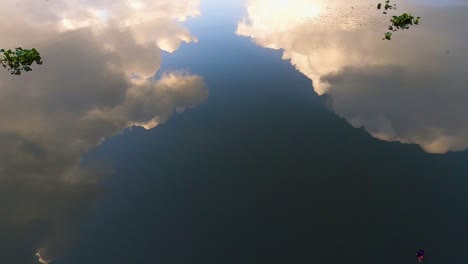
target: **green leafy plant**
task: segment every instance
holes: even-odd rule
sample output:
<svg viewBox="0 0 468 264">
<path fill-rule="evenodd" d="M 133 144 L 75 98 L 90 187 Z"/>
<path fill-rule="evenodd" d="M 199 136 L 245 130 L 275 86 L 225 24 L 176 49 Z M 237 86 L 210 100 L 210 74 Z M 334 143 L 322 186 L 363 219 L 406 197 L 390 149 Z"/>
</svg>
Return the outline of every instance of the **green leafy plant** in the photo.
<svg viewBox="0 0 468 264">
<path fill-rule="evenodd" d="M 392 33 L 390 32 L 386 32 L 384 35 L 384 39 L 391 40 Z"/>
<path fill-rule="evenodd" d="M 43 62 L 40 60 L 42 59 L 38 51 L 34 48 L 30 49 L 24 49 L 19 47 L 12 51 L 11 49 L 5 50 L 0 48 L 0 63 L 5 69 L 9 70 L 11 74 L 20 75 L 23 71 L 27 72 L 32 71 L 31 65 L 35 62 L 40 66 Z"/>
<path fill-rule="evenodd" d="M 420 17 L 416 17 L 416 18 L 409 13 L 402 13 L 404 14 L 398 16 L 394 16 L 390 19 L 391 25 L 389 25 L 388 30 L 394 31 L 409 29 L 410 26 L 415 25 L 419 25 L 420 19 Z M 391 9 L 396 10 L 396 4 L 392 5 L 390 5 L 390 0 L 386 0 L 383 13 L 387 14 L 388 10 Z M 390 32 L 385 32 L 383 40 L 391 40 L 392 33 Z M 377 9 L 381 9 L 382 5 L 380 2 L 377 6 Z"/>
<path fill-rule="evenodd" d="M 403 29 L 409 29 L 410 26 L 414 24 L 419 24 L 419 21 L 420 17 L 414 18 L 411 14 L 405 13 L 401 14 L 403 15 L 397 16 L 392 16 L 392 18 L 390 21 L 395 29 L 393 30 L 395 31 L 399 29 L 405 30 Z"/>
<path fill-rule="evenodd" d="M 393 5 L 393 7 L 390 3 L 390 0 L 386 0 L 385 2 L 383 14 L 387 14 L 388 10 L 391 9 L 397 10 L 396 9 L 396 4 Z M 380 3 L 377 5 L 377 9 L 379 9 L 379 11 L 382 7 L 382 3 Z"/>
</svg>

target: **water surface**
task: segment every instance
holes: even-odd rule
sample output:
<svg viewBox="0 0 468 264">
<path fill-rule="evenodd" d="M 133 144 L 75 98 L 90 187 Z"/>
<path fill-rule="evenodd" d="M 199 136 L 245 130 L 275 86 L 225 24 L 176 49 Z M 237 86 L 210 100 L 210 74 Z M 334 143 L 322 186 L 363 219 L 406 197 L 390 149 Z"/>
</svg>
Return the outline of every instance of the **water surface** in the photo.
<svg viewBox="0 0 468 264">
<path fill-rule="evenodd" d="M 415 263 L 416 248 L 426 248 L 428 263 L 464 262 L 462 251 L 468 246 L 467 209 L 468 136 L 467 39 L 466 1 L 398 2 L 398 12 L 407 10 L 422 17 L 422 24 L 394 34 L 392 41 L 381 41 L 389 19 L 376 9 L 373 1 L 361 0 L 353 2 L 308 0 L 280 1 L 50 1 L 7 1 L 11 9 L 1 11 L 0 47 L 37 47 L 45 63 L 18 77 L 0 71 L 0 140 L 2 144 L 0 167 L 0 244 L 2 259 L 8 263 L 37 263 L 35 253 L 40 252 L 40 261 L 60 264 L 89 263 L 387 263 Z"/>
</svg>

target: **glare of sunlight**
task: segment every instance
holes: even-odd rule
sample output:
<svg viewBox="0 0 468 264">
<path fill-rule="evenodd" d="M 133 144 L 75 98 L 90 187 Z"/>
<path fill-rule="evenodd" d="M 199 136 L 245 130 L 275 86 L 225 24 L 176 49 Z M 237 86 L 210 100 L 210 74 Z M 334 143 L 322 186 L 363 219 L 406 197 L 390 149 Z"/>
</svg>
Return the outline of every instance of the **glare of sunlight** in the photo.
<svg viewBox="0 0 468 264">
<path fill-rule="evenodd" d="M 300 1 L 292 1 L 272 0 L 274 1 L 269 0 L 269 6 L 272 8 L 265 10 L 268 15 L 273 14 L 273 15 L 280 14 L 286 12 L 289 14 L 295 14 L 292 18 L 294 20 L 299 20 L 305 18 L 309 18 L 317 16 L 320 12 L 321 9 L 318 3 L 319 1 L 302 0 Z"/>
<path fill-rule="evenodd" d="M 270 17 L 274 18 L 281 17 L 286 17 L 289 19 L 279 20 L 275 20 L 281 23 L 267 26 L 281 31 L 286 30 L 293 26 L 297 25 L 298 23 L 305 22 L 309 19 L 316 17 L 322 12 L 322 1 L 318 0 L 317 1 L 303 0 L 290 1 L 278 0 L 261 0 L 255 2 L 255 4 L 249 6 L 249 13 L 253 13 L 258 15 L 264 19 L 260 21 L 271 20 L 273 19 L 265 19 Z"/>
<path fill-rule="evenodd" d="M 125 4 L 130 7 L 136 10 L 140 10 L 144 8 L 145 6 L 145 4 L 139 1 L 131 0 L 128 1 L 127 0 Z"/>
</svg>

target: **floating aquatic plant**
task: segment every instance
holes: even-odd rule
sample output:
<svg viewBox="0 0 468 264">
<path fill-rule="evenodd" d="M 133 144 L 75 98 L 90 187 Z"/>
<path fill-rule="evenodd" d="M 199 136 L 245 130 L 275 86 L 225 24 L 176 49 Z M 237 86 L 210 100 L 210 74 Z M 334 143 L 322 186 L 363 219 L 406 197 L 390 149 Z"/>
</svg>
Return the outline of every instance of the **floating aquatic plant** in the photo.
<svg viewBox="0 0 468 264">
<path fill-rule="evenodd" d="M 388 10 L 391 9 L 397 10 L 396 9 L 396 4 L 393 5 L 393 7 L 390 3 L 390 0 L 386 0 L 385 2 L 383 14 L 387 14 Z M 377 5 L 377 9 L 379 9 L 379 11 L 382 7 L 382 3 L 380 3 Z"/>
<path fill-rule="evenodd" d="M 419 25 L 420 19 L 420 17 L 416 17 L 416 18 L 409 13 L 403 13 L 402 15 L 398 16 L 393 16 L 390 20 L 391 24 L 388 28 L 388 30 L 395 32 L 395 31 L 408 29 L 412 25 Z M 386 0 L 385 3 L 383 14 L 387 14 L 388 10 L 391 9 L 396 10 L 396 4 L 391 5 L 390 0 Z M 384 40 L 391 40 L 392 33 L 390 32 L 386 32 L 388 33 L 384 33 Z M 377 9 L 381 10 L 382 6 L 382 3 L 377 4 Z"/>
<path fill-rule="evenodd" d="M 391 32 L 388 32 L 384 33 L 384 40 L 387 39 L 387 40 L 391 40 L 392 33 Z"/>
<path fill-rule="evenodd" d="M 0 48 L 0 63 L 5 69 L 9 70 L 11 74 L 20 75 L 22 71 L 28 72 L 33 70 L 30 66 L 35 62 L 39 65 L 42 65 L 41 57 L 38 51 L 34 48 L 30 49 L 24 49 L 19 47 L 12 51 L 11 49 L 5 50 Z"/>
<path fill-rule="evenodd" d="M 411 14 L 405 13 L 401 14 L 403 15 L 397 16 L 392 16 L 391 22 L 393 27 L 395 28 L 394 31 L 395 31 L 399 29 L 405 30 L 403 29 L 409 29 L 410 26 L 414 24 L 419 24 L 419 21 L 420 17 L 414 18 Z"/>
</svg>

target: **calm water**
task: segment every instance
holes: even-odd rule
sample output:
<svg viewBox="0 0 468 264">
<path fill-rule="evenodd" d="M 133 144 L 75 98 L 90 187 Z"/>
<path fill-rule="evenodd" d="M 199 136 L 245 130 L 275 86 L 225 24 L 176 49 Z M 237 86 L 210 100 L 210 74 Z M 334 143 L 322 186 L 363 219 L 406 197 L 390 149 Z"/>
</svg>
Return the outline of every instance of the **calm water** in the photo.
<svg viewBox="0 0 468 264">
<path fill-rule="evenodd" d="M 417 263 L 414 253 L 419 248 L 426 249 L 425 263 L 465 263 L 464 251 L 468 246 L 468 47 L 467 1 L 393 1 L 399 8 L 386 16 L 375 9 L 376 1 L 310 0 L 273 1 L 261 0 L 236 1 L 194 0 L 86 1 L 78 0 L 20 1 L 6 0 L 8 9 L 0 10 L 0 48 L 37 47 L 45 63 L 18 77 L 0 70 L 0 158 L 0 255 L 3 263 L 102 264 L 131 263 L 185 264 L 296 263 Z M 391 41 L 381 40 L 387 29 L 389 15 L 407 11 L 422 16 L 421 24 L 395 33 Z"/>
</svg>

